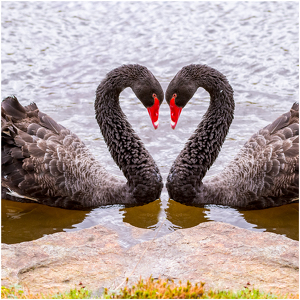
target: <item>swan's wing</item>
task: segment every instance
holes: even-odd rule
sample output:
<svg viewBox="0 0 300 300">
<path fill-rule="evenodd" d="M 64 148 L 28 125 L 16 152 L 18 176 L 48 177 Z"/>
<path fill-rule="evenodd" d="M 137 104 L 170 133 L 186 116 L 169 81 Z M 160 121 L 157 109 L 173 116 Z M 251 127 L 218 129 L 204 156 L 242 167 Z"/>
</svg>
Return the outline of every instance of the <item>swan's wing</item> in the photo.
<svg viewBox="0 0 300 300">
<path fill-rule="evenodd" d="M 299 104 L 294 104 L 289 112 L 285 113 L 270 124 L 255 134 L 248 140 L 232 162 L 215 178 L 211 182 L 222 182 L 223 186 L 228 188 L 228 193 L 234 193 L 233 198 L 238 199 L 237 206 L 255 208 L 281 205 L 289 202 L 298 197 L 299 187 Z"/>
<path fill-rule="evenodd" d="M 261 192 L 262 195 L 273 195 L 276 197 L 298 198 L 299 188 L 299 104 L 295 103 L 289 112 L 277 118 L 274 122 L 267 126 L 259 132 L 265 139 L 266 143 L 262 145 L 264 152 L 264 169 L 265 173 L 264 182 L 264 187 Z"/>
<path fill-rule="evenodd" d="M 271 135 L 274 134 L 275 134 L 280 130 L 285 128 L 293 124 L 299 124 L 299 103 L 294 103 L 292 107 L 289 112 L 286 113 L 277 118 L 275 121 L 263 128 L 263 130 L 268 130 Z M 298 135 L 297 131 L 295 134 Z M 287 138 L 289 137 L 288 135 Z"/>
<path fill-rule="evenodd" d="M 18 201 L 34 201 L 53 206 L 69 207 L 76 208 L 77 203 L 76 199 L 81 198 L 81 193 L 85 191 L 75 181 L 76 175 L 74 169 L 81 173 L 80 167 L 74 168 L 74 158 L 86 155 L 89 159 L 89 164 L 92 164 L 94 159 L 85 146 L 76 135 L 72 133 L 64 127 L 56 122 L 49 116 L 41 112 L 34 103 L 24 107 L 21 105 L 15 97 L 8 97 L 2 101 L 2 116 L 1 120 L 2 130 L 2 197 L 14 200 L 18 197 Z M 83 171 L 78 177 L 83 176 L 85 171 Z"/>
</svg>

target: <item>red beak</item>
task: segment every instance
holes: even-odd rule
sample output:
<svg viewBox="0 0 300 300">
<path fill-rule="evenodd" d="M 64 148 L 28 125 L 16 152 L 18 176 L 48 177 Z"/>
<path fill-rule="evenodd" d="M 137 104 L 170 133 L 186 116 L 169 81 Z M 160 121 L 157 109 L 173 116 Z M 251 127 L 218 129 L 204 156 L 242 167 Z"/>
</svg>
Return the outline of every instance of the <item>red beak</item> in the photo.
<svg viewBox="0 0 300 300">
<path fill-rule="evenodd" d="M 148 112 L 154 127 L 154 129 L 157 129 L 159 124 L 158 118 L 159 116 L 159 110 L 160 104 L 158 98 L 155 97 L 154 99 L 154 103 L 152 107 L 147 108 Z"/>
<path fill-rule="evenodd" d="M 171 121 L 171 125 L 172 129 L 175 129 L 176 126 L 181 112 L 182 110 L 183 109 L 177 106 L 176 107 L 175 101 L 175 97 L 173 97 L 170 101 L 170 107 Z"/>
</svg>

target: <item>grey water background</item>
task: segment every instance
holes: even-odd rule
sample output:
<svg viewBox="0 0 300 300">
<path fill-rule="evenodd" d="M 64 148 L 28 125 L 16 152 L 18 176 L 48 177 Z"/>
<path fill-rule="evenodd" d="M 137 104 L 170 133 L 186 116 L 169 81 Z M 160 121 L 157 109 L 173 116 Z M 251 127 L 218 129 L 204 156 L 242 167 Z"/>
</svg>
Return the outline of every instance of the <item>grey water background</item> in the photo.
<svg viewBox="0 0 300 300">
<path fill-rule="evenodd" d="M 236 104 L 235 117 L 219 157 L 206 175 L 212 176 L 222 170 L 251 135 L 290 109 L 293 102 L 298 101 L 299 13 L 298 2 L 275 1 L 271 2 L 205 2 L 201 1 L 185 2 L 160 1 L 142 2 L 81 2 L 2 2 L 1 85 L 2 98 L 14 94 L 24 106 L 34 101 L 42 111 L 48 114 L 61 124 L 69 128 L 80 137 L 108 170 L 117 176 L 123 176 L 110 156 L 94 117 L 95 90 L 107 72 L 123 64 L 136 63 L 147 66 L 159 80 L 164 90 L 177 72 L 185 65 L 198 63 L 210 65 L 226 75 L 234 90 Z M 26 204 L 2 200 L 2 242 L 13 243 L 35 239 L 54 232 L 79 230 L 100 224 L 117 231 L 121 243 L 128 246 L 150 238 L 150 234 L 134 237 L 128 224 L 138 227 L 159 230 L 158 236 L 167 234 L 179 228 L 189 228 L 206 221 L 220 221 L 252 230 L 276 232 L 298 240 L 298 203 L 275 208 L 255 211 L 241 211 L 231 208 L 211 205 L 204 208 L 189 207 L 170 200 L 165 187 L 160 199 L 147 205 L 129 208 L 118 205 L 97 208 L 87 212 L 65 210 L 36 204 Z M 121 93 L 121 106 L 133 127 L 157 162 L 165 182 L 172 163 L 199 122 L 208 107 L 209 99 L 208 93 L 200 89 L 182 112 L 176 130 L 171 130 L 168 104 L 164 101 L 160 110 L 160 127 L 154 132 L 148 113 L 129 88 Z"/>
</svg>

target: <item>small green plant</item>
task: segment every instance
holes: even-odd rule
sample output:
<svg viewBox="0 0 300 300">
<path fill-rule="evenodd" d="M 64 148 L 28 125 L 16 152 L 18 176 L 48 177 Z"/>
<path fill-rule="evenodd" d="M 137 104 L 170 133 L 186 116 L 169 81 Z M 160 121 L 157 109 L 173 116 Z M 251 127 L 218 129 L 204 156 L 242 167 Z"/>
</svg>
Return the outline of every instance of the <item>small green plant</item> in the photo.
<svg viewBox="0 0 300 300">
<path fill-rule="evenodd" d="M 299 295 L 289 294 L 283 295 L 279 293 L 265 293 L 255 289 L 251 289 L 250 285 L 241 290 L 236 292 L 230 291 L 219 291 L 205 290 L 203 282 L 193 284 L 188 281 L 184 285 L 180 280 L 177 284 L 172 280 L 155 279 L 151 277 L 145 280 L 141 278 L 137 283 L 131 286 L 128 285 L 128 278 L 125 287 L 116 291 L 107 289 L 104 289 L 104 293 L 97 298 L 114 299 L 172 299 L 176 298 L 181 299 L 299 299 Z M 44 293 L 33 294 L 26 288 L 19 286 L 14 286 L 9 288 L 5 287 L 1 287 L 1 298 L 4 299 L 84 299 L 95 298 L 92 293 L 92 292 L 83 287 L 72 289 L 69 292 L 61 293 L 56 292 L 43 294 Z"/>
<path fill-rule="evenodd" d="M 181 282 L 177 285 L 172 281 L 159 279 L 155 280 L 155 279 L 151 277 L 146 280 L 141 279 L 134 285 L 130 287 L 126 286 L 117 293 L 112 293 L 111 295 L 107 289 L 104 291 L 104 295 L 109 295 L 113 299 L 171 299 L 175 298 L 188 299 L 192 299 L 201 298 L 204 293 L 204 288 L 203 290 L 204 283 L 196 284 L 194 286 L 188 281 L 185 286 L 181 286 Z"/>
<path fill-rule="evenodd" d="M 4 299 L 86 299 L 91 298 L 91 296 L 92 292 L 87 290 L 84 288 L 75 289 L 71 289 L 69 292 L 61 293 L 57 292 L 44 294 L 42 293 L 32 294 L 29 290 L 25 289 L 23 290 L 21 286 L 15 286 L 8 288 L 2 286 L 1 289 L 1 298 Z"/>
<path fill-rule="evenodd" d="M 21 286 L 16 285 L 9 288 L 7 288 L 3 286 L 1 288 L 1 298 L 10 298 L 21 299 L 25 299 L 24 295 L 24 291 L 23 291 Z"/>
<path fill-rule="evenodd" d="M 158 279 L 156 280 L 151 277 L 146 280 L 140 279 L 135 285 L 128 287 L 127 285 L 118 292 L 111 292 L 105 288 L 104 296 L 108 296 L 113 299 L 185 299 L 275 299 L 292 298 L 299 299 L 298 295 L 292 295 L 288 294 L 284 296 L 283 295 L 260 292 L 259 290 L 246 287 L 242 290 L 237 292 L 227 291 L 218 291 L 216 292 L 211 290 L 205 291 L 203 282 L 197 283 L 194 285 L 188 281 L 184 286 L 180 280 L 178 284 L 175 284 L 173 280 L 166 280 Z"/>
</svg>

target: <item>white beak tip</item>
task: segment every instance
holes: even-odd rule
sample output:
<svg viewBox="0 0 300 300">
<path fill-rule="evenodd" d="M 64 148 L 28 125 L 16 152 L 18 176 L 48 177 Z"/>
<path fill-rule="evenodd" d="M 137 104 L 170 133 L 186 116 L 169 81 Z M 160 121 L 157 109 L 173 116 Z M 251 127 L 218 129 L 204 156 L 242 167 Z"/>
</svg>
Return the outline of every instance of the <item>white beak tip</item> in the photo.
<svg viewBox="0 0 300 300">
<path fill-rule="evenodd" d="M 176 123 L 175 122 L 171 120 L 170 124 L 173 130 L 174 128 L 175 130 Z"/>
</svg>

